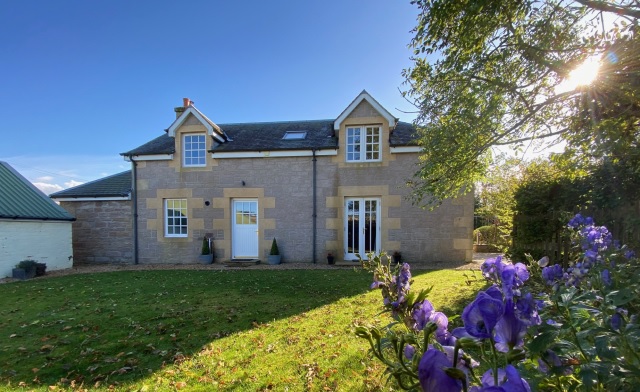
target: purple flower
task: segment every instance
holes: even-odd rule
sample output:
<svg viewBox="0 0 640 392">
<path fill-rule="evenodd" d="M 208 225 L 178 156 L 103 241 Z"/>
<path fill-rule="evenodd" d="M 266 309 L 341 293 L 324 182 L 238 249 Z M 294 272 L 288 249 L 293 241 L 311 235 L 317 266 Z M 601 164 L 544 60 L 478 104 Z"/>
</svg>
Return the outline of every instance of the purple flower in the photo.
<svg viewBox="0 0 640 392">
<path fill-rule="evenodd" d="M 415 354 L 415 348 L 411 345 L 407 344 L 404 348 L 404 353 L 405 357 L 409 360 L 413 359 L 413 357 Z"/>
<path fill-rule="evenodd" d="M 466 332 L 473 337 L 482 339 L 491 337 L 494 328 L 499 319 L 504 314 L 504 305 L 501 299 L 494 298 L 492 295 L 495 291 L 488 292 L 492 289 L 485 292 L 480 291 L 474 301 L 465 307 L 462 314 L 462 318 Z"/>
<path fill-rule="evenodd" d="M 504 315 L 499 319 L 495 326 L 495 337 L 494 335 L 496 349 L 501 352 L 508 352 L 515 347 L 519 348 L 523 346 L 524 342 L 523 338 L 526 332 L 527 325 L 517 318 L 515 314 L 513 301 L 509 298 L 505 305 Z"/>
<path fill-rule="evenodd" d="M 550 260 L 548 256 L 543 256 L 538 262 L 538 264 L 541 268 L 549 266 L 548 265 Z"/>
<path fill-rule="evenodd" d="M 469 391 L 474 392 L 532 392 L 528 384 L 520 375 L 516 368 L 511 365 L 507 365 L 505 369 L 498 369 L 498 385 L 495 385 L 493 373 L 492 369 L 485 372 L 482 378 L 482 387 L 479 388 L 475 387 Z"/>
<path fill-rule="evenodd" d="M 452 363 L 443 352 L 430 347 L 424 354 L 419 362 L 418 371 L 418 378 L 423 392 L 460 392 L 462 389 L 462 382 L 453 378 L 446 374 L 445 369 L 452 367 Z"/>
<path fill-rule="evenodd" d="M 516 276 L 516 284 L 517 286 L 521 286 L 525 283 L 524 282 L 528 280 L 530 275 L 526 266 L 522 263 L 517 263 L 514 265 Z"/>
<path fill-rule="evenodd" d="M 372 289 L 379 288 L 385 285 L 384 282 L 380 281 L 374 280 L 370 287 Z"/>
<path fill-rule="evenodd" d="M 542 276 L 545 281 L 548 285 L 553 286 L 557 281 L 562 279 L 564 274 L 562 267 L 558 264 L 542 268 Z"/>
<path fill-rule="evenodd" d="M 582 214 L 577 214 L 569 221 L 568 226 L 575 229 L 584 224 L 584 218 L 580 215 Z"/>
<path fill-rule="evenodd" d="M 612 285 L 612 281 L 609 270 L 607 269 L 605 269 L 601 271 L 601 278 L 605 286 L 609 287 Z"/>
<path fill-rule="evenodd" d="M 425 325 L 429 322 L 434 311 L 434 307 L 427 299 L 415 305 L 412 314 L 413 319 L 415 320 L 414 329 L 420 331 L 424 329 Z"/>
<path fill-rule="evenodd" d="M 620 330 L 620 329 L 622 325 L 622 317 L 620 313 L 615 313 L 611 318 L 610 322 L 611 326 L 614 330 Z"/>
<path fill-rule="evenodd" d="M 527 293 L 522 297 L 517 299 L 515 304 L 516 306 L 515 311 L 516 317 L 524 323 L 528 325 L 537 325 L 541 324 L 541 319 L 539 315 L 538 311 L 544 303 L 534 298 L 531 293 Z"/>
<path fill-rule="evenodd" d="M 637 256 L 633 250 L 628 250 L 624 253 L 624 257 L 627 259 L 631 259 Z"/>
<path fill-rule="evenodd" d="M 487 280 L 495 282 L 499 282 L 500 277 L 502 269 L 504 265 L 502 262 L 502 256 L 498 256 L 495 258 L 490 258 L 485 260 L 481 266 L 481 270 L 483 275 Z"/>
<path fill-rule="evenodd" d="M 508 298 L 512 297 L 513 289 L 515 285 L 515 278 L 516 274 L 515 267 L 511 264 L 505 264 L 502 269 L 501 273 L 502 287 L 506 297 Z"/>
</svg>

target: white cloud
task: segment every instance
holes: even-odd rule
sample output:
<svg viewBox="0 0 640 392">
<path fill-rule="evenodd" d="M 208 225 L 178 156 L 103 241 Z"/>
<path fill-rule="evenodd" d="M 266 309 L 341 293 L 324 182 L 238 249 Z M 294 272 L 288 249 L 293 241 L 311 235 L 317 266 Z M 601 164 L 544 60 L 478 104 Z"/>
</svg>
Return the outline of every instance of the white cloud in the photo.
<svg viewBox="0 0 640 392">
<path fill-rule="evenodd" d="M 92 181 L 130 169 L 130 165 L 119 156 L 89 156 L 79 155 L 57 156 L 39 156 L 20 155 L 18 156 L 0 156 L 0 161 L 6 161 L 23 176 L 46 194 L 49 194 Z"/>
<path fill-rule="evenodd" d="M 43 192 L 48 195 L 55 192 L 63 190 L 64 188 L 57 184 L 46 183 L 42 182 L 34 182 L 33 185 L 35 186 Z"/>
<path fill-rule="evenodd" d="M 72 180 L 69 181 L 64 183 L 65 190 L 67 188 L 69 188 L 84 184 L 84 182 L 83 182 Z"/>
</svg>

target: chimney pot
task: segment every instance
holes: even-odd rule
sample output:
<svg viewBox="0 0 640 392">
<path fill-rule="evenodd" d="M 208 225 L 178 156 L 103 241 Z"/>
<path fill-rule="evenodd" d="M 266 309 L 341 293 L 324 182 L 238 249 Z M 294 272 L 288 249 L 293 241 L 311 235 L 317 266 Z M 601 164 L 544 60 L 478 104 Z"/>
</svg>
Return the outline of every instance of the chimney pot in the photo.
<svg viewBox="0 0 640 392">
<path fill-rule="evenodd" d="M 192 103 L 190 99 L 188 98 L 183 98 L 183 107 L 186 108 L 190 106 L 191 106 Z"/>
</svg>

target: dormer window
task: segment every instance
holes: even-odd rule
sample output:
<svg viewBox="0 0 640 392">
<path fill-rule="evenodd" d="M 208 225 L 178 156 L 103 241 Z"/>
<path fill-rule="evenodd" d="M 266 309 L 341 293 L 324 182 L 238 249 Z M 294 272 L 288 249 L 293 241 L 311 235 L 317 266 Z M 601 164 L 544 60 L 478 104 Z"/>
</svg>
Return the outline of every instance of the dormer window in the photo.
<svg viewBox="0 0 640 392">
<path fill-rule="evenodd" d="M 283 140 L 302 140 L 306 138 L 307 131 L 289 131 L 287 132 L 286 132 L 283 138 Z"/>
<path fill-rule="evenodd" d="M 381 161 L 381 139 L 380 135 L 381 131 L 379 126 L 351 126 L 346 128 L 346 160 L 349 162 L 376 161 Z"/>
<path fill-rule="evenodd" d="M 183 136 L 183 163 L 184 167 L 201 167 L 206 165 L 206 141 L 205 134 L 188 134 Z"/>
</svg>

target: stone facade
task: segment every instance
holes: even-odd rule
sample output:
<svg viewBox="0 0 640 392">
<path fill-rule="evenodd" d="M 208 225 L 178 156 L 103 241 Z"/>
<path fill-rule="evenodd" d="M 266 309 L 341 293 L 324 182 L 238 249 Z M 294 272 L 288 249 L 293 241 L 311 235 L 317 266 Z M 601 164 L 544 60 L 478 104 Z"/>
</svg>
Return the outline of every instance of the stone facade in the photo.
<svg viewBox="0 0 640 392">
<path fill-rule="evenodd" d="M 72 239 L 75 263 L 113 263 L 118 264 L 133 263 L 132 201 L 61 201 L 60 205 L 77 218 L 72 225 Z"/>
<path fill-rule="evenodd" d="M 298 144 L 297 150 L 278 143 L 283 133 L 265 133 L 266 125 L 240 124 L 247 133 L 244 144 L 222 133 L 219 128 L 192 106 L 185 107 L 168 130 L 161 149 L 154 142 L 122 155 L 135 162 L 135 191 L 138 215 L 138 262 L 143 264 L 158 263 L 197 263 L 203 238 L 212 238 L 216 263 L 242 257 L 234 220 L 243 215 L 234 210 L 234 202 L 246 202 L 257 209 L 250 219 L 251 241 L 257 241 L 257 253 L 251 256 L 266 261 L 273 238 L 277 239 L 283 262 L 326 263 L 326 254 L 331 251 L 337 260 L 352 260 L 363 244 L 375 243 L 375 249 L 389 252 L 400 251 L 404 261 L 429 264 L 470 262 L 472 258 L 473 198 L 471 194 L 444 203 L 432 211 L 412 206 L 406 185 L 416 170 L 420 150 L 412 141 L 413 127 L 405 122 L 402 129 L 396 119 L 364 91 L 335 121 L 326 120 L 325 128 L 294 128 L 284 123 L 287 131 L 315 130 L 307 144 Z M 73 227 L 73 243 L 76 260 L 80 262 L 134 263 L 132 201 L 64 201 L 61 205 L 78 218 Z M 347 131 L 359 126 L 363 140 L 370 128 L 380 155 L 374 159 L 347 162 Z M 207 155 L 204 166 L 185 167 L 182 154 L 185 134 L 205 135 Z M 165 203 L 169 198 L 186 202 L 187 233 L 176 235 L 165 231 L 167 222 Z M 348 207 L 356 204 L 375 206 L 375 210 L 355 218 Z M 237 124 L 226 124 L 230 133 Z M 363 142 L 356 145 L 369 152 Z M 361 235 L 358 242 L 346 243 Z M 365 222 L 376 222 L 367 227 Z"/>
<path fill-rule="evenodd" d="M 232 201 L 238 199 L 250 199 L 258 202 L 259 259 L 266 260 L 273 238 L 277 239 L 283 261 L 308 262 L 326 262 L 326 252 L 331 252 L 339 259 L 344 258 L 345 238 L 345 199 L 351 197 L 374 198 L 380 202 L 380 249 L 387 251 L 402 251 L 404 261 L 431 263 L 443 262 L 448 263 L 470 261 L 472 257 L 473 195 L 468 195 L 445 203 L 431 212 L 411 205 L 405 183 L 413 175 L 419 152 L 392 153 L 388 140 L 389 124 L 364 100 L 347 117 L 339 129 L 339 148 L 330 154 L 316 156 L 316 222 L 315 255 L 313 240 L 313 156 L 274 157 L 264 153 L 263 157 L 217 159 L 208 157 L 206 167 L 188 168 L 181 166 L 180 146 L 181 134 L 204 131 L 203 127 L 189 118 L 175 133 L 176 151 L 171 160 L 137 161 L 140 231 L 139 263 L 190 263 L 196 261 L 203 236 L 213 237 L 216 261 L 232 259 Z M 346 162 L 345 128 L 349 126 L 371 124 L 382 127 L 381 161 L 360 163 Z M 188 236 L 179 238 L 164 236 L 164 199 L 187 199 Z"/>
</svg>

